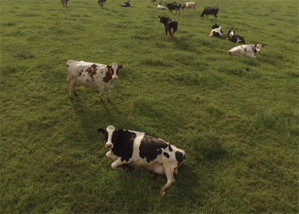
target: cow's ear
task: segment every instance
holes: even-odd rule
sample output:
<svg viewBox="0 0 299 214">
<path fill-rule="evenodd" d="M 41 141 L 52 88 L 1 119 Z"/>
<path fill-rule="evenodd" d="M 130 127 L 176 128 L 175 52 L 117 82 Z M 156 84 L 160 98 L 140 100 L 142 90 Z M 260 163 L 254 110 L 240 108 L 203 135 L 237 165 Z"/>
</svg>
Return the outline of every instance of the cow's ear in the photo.
<svg viewBox="0 0 299 214">
<path fill-rule="evenodd" d="M 117 66 L 119 67 L 120 70 L 122 67 L 122 65 Z"/>
<path fill-rule="evenodd" d="M 101 128 L 100 128 L 96 130 L 100 133 L 101 136 L 107 131 Z"/>
<path fill-rule="evenodd" d="M 107 68 L 111 68 L 111 65 L 107 65 Z"/>
</svg>

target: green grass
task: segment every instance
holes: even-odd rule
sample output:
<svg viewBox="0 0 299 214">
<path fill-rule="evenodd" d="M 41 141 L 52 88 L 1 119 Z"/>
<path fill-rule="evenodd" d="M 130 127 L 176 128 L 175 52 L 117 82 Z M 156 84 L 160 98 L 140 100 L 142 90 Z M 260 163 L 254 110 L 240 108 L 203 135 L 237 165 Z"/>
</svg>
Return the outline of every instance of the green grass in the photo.
<svg viewBox="0 0 299 214">
<path fill-rule="evenodd" d="M 102 10 L 96 1 L 70 0 L 68 7 L 63 8 L 60 1 L 44 0 L 11 1 L 0 0 L 1 140 L 0 213 L 233 213 L 298 213 L 298 76 L 298 3 L 294 0 L 250 0 L 246 1 L 226 0 L 197 0 L 197 12 L 183 11 L 180 16 L 164 11 L 159 11 L 148 1 L 132 1 L 132 8 L 123 8 L 118 5 L 124 0 L 109 0 Z M 110 166 L 112 160 L 105 157 L 104 139 L 97 134 L 97 128 L 104 128 L 112 124 L 116 127 L 146 132 L 160 137 L 185 150 L 187 154 L 186 162 L 181 167 L 175 183 L 167 192 L 165 197 L 159 196 L 159 190 L 167 182 L 164 175 L 152 180 L 147 170 L 134 168 L 127 172 L 112 170 Z M 100 95 L 96 89 L 79 88 L 80 95 L 73 101 L 69 100 L 66 79 L 66 63 L 69 59 L 89 61 L 109 64 L 115 61 L 123 66 L 111 95 L 112 103 L 100 101 Z M 215 22 L 221 26 L 225 34 L 231 29 L 245 38 L 247 43 L 261 43 L 265 46 L 255 59 L 228 56 L 227 51 L 236 45 L 224 39 L 209 38 L 210 28 Z M 163 24 L 159 23 L 158 15 L 170 16 L 179 22 L 174 41 L 168 43 Z M 200 17 L 203 7 L 218 5 L 220 9 L 218 19 Z"/>
</svg>

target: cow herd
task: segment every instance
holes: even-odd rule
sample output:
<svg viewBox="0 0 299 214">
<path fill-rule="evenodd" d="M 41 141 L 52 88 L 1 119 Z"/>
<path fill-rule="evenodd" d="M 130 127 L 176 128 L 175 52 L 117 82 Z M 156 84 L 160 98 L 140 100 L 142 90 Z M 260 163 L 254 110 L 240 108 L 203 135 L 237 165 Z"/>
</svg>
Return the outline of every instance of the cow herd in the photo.
<svg viewBox="0 0 299 214">
<path fill-rule="evenodd" d="M 98 132 L 105 135 L 106 146 L 110 151 L 105 154 L 114 161 L 110 166 L 114 169 L 124 164 L 145 167 L 153 172 L 152 177 L 158 174 L 166 174 L 167 182 L 162 188 L 160 192 L 161 196 L 166 195 L 166 190 L 175 182 L 174 175 L 178 174 L 178 167 L 184 162 L 186 155 L 185 151 L 176 147 L 161 139 L 142 132 L 134 131 L 123 129 L 116 130 L 114 126 L 111 125 L 106 128 L 99 128 Z M 73 95 L 78 95 L 77 87 L 81 86 L 90 87 L 97 87 L 99 91 L 101 101 L 103 101 L 103 92 L 108 91 L 107 101 L 110 101 L 110 94 L 116 80 L 118 79 L 118 73 L 122 66 L 115 62 L 110 65 L 88 62 L 72 60 L 68 60 L 66 64 L 67 68 L 67 82 L 70 99 L 74 99 Z M 260 53 L 262 45 L 260 44 L 255 45 L 250 44 L 234 47 L 228 51 L 228 55 L 241 55 L 256 58 L 255 53 Z M 178 28 L 178 22 L 169 17 L 158 16 L 165 28 L 166 36 L 169 35 L 168 40 L 173 38 L 174 34 Z M 184 8 L 196 11 L 196 2 L 187 2 L 183 5 L 176 3 L 164 4 L 172 14 L 173 11 L 180 12 Z M 227 35 L 228 40 L 235 43 L 245 43 L 245 39 L 238 35 L 236 35 L 234 31 L 230 30 Z M 224 33 L 219 25 L 216 24 L 211 27 L 210 37 L 223 37 Z M 216 18 L 219 10 L 217 5 L 217 8 L 207 7 L 202 11 L 201 17 L 212 15 Z M 131 7 L 130 0 L 121 4 L 122 7 Z M 157 8 L 164 11 L 165 7 L 159 2 Z M 102 8 L 106 0 L 97 0 Z M 68 0 L 61 0 L 64 7 L 67 6 Z M 152 4 L 157 1 L 151 0 Z"/>
</svg>

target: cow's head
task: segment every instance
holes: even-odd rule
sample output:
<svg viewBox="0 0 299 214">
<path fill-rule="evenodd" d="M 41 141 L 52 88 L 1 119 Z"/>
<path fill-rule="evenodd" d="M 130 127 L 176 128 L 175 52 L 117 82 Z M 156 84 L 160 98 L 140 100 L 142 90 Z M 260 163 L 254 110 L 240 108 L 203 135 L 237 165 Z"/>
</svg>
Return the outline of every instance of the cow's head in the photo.
<svg viewBox="0 0 299 214">
<path fill-rule="evenodd" d="M 118 78 L 118 72 L 120 68 L 121 70 L 122 66 L 123 65 L 118 65 L 118 64 L 114 62 L 115 63 L 110 64 L 112 65 L 107 65 L 108 71 L 110 74 L 113 80 L 117 80 Z"/>
<path fill-rule="evenodd" d="M 231 37 L 235 35 L 235 32 L 231 30 L 230 29 L 227 35 L 229 37 Z"/>
<path fill-rule="evenodd" d="M 105 140 L 106 142 L 105 147 L 108 148 L 112 149 L 113 147 L 113 136 L 115 129 L 116 128 L 112 125 L 108 126 L 105 130 L 101 128 L 100 127 L 97 131 L 101 134 L 105 134 Z"/>
<path fill-rule="evenodd" d="M 210 28 L 213 29 L 219 28 L 219 25 L 218 24 L 215 24 Z"/>
<path fill-rule="evenodd" d="M 157 16 L 160 18 L 160 22 L 166 24 L 168 21 L 168 17 L 161 16 Z"/>
<path fill-rule="evenodd" d="M 261 52 L 261 48 L 264 47 L 264 46 L 259 43 L 256 45 L 255 44 L 255 48 L 256 52 L 260 53 Z"/>
</svg>

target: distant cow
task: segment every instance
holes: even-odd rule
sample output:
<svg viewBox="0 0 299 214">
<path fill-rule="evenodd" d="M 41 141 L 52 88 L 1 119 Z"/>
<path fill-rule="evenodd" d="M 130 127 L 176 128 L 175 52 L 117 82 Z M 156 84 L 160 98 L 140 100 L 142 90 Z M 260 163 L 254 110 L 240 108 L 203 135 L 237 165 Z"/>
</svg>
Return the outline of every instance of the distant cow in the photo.
<svg viewBox="0 0 299 214">
<path fill-rule="evenodd" d="M 218 6 L 217 4 L 217 8 L 210 7 L 206 7 L 203 11 L 201 15 L 202 18 L 205 14 L 207 16 L 211 15 L 214 15 L 214 18 L 217 18 L 218 10 L 219 12 Z"/>
<path fill-rule="evenodd" d="M 234 56 L 234 55 L 245 56 L 249 57 L 256 58 L 255 54 L 261 52 L 261 48 L 264 46 L 259 43 L 257 45 L 251 44 L 238 46 L 231 49 L 228 52 L 229 55 Z"/>
<path fill-rule="evenodd" d="M 175 181 L 174 174 L 178 174 L 178 167 L 184 162 L 186 155 L 185 151 L 176 147 L 161 139 L 147 134 L 142 132 L 133 131 L 122 129 L 116 130 L 114 126 L 110 125 L 105 129 L 99 128 L 98 131 L 101 134 L 105 134 L 105 140 L 106 142 L 105 147 L 111 149 L 106 154 L 106 156 L 114 161 L 111 165 L 112 169 L 114 169 L 121 165 L 126 164 L 139 167 L 144 167 L 155 173 L 150 176 L 153 177 L 157 174 L 165 174 L 167 179 L 167 183 L 163 186 L 160 192 L 161 196 L 165 196 L 166 192 L 166 189 L 170 187 Z"/>
<path fill-rule="evenodd" d="M 67 4 L 69 0 L 61 0 L 61 2 L 63 6 L 67 6 Z"/>
<path fill-rule="evenodd" d="M 114 85 L 114 81 L 118 79 L 118 72 L 122 67 L 122 65 L 119 65 L 115 62 L 110 65 L 107 65 L 89 62 L 70 60 L 67 63 L 67 79 L 70 97 L 72 100 L 72 93 L 78 94 L 76 88 L 79 86 L 92 87 L 96 87 L 99 89 L 101 100 L 102 102 L 102 96 L 105 90 L 108 90 L 108 95 L 107 99 L 110 100 L 110 94 L 112 89 Z"/>
<path fill-rule="evenodd" d="M 222 30 L 220 26 L 216 24 L 215 23 L 212 27 L 211 26 L 212 30 L 209 36 L 212 37 L 222 37 L 224 35 Z"/>
<path fill-rule="evenodd" d="M 192 9 L 196 11 L 196 3 L 194 2 L 186 2 L 184 6 L 183 5 L 182 9 L 186 8 L 188 11 L 188 9 Z"/>
<path fill-rule="evenodd" d="M 98 4 L 102 7 L 100 8 L 103 8 L 103 6 L 106 1 L 107 0 L 98 0 Z"/>
<path fill-rule="evenodd" d="M 151 0 L 151 3 L 155 3 L 157 1 L 155 0 Z"/>
<path fill-rule="evenodd" d="M 168 3 L 170 4 L 166 3 L 166 5 L 170 12 L 172 13 L 173 10 L 175 10 L 177 15 L 177 11 L 179 11 L 179 15 L 182 8 L 182 5 L 177 3 Z"/>
<path fill-rule="evenodd" d="M 157 16 L 160 18 L 160 22 L 164 24 L 165 27 L 166 37 L 168 33 L 169 34 L 168 41 L 169 41 L 170 37 L 173 41 L 174 35 L 174 34 L 177 30 L 178 26 L 178 22 L 172 19 L 172 18 L 161 16 Z"/>
<path fill-rule="evenodd" d="M 131 0 L 128 0 L 128 1 L 121 4 L 122 7 L 130 7 L 131 6 L 130 1 Z"/>
<path fill-rule="evenodd" d="M 157 8 L 157 9 L 164 10 L 165 10 L 165 7 L 160 4 L 162 3 L 158 3 Z"/>
<path fill-rule="evenodd" d="M 235 34 L 235 31 L 230 30 L 227 35 L 227 39 L 232 42 L 235 43 L 245 43 L 245 41 L 244 37 L 242 37 L 238 35 Z"/>
</svg>

